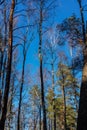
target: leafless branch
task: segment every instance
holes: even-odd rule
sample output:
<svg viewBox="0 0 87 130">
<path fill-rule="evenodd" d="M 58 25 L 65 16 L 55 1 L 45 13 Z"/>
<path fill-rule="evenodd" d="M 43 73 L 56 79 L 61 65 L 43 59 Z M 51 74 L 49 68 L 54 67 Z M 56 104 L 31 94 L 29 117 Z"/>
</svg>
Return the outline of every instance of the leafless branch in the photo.
<svg viewBox="0 0 87 130">
<path fill-rule="evenodd" d="M 1 0 L 3 1 L 0 1 L 0 5 L 2 5 L 3 4 L 5 0 Z"/>
<path fill-rule="evenodd" d="M 22 28 L 25 28 L 35 26 L 33 25 L 23 25 L 25 26 L 21 26 L 13 29 L 13 31 L 15 31 Z"/>
</svg>

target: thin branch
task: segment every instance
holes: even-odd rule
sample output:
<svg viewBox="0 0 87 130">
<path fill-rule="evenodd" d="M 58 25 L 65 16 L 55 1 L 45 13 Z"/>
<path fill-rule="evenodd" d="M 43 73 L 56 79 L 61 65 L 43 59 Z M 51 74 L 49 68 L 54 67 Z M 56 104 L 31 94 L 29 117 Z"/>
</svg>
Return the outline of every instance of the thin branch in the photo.
<svg viewBox="0 0 87 130">
<path fill-rule="evenodd" d="M 0 0 L 0 5 L 2 5 L 3 4 L 5 0 L 1 1 Z"/>
<path fill-rule="evenodd" d="M 25 26 L 21 26 L 13 29 L 13 31 L 15 31 L 22 28 L 25 28 L 35 26 L 33 25 L 23 25 Z"/>
<path fill-rule="evenodd" d="M 33 12 L 37 10 L 38 9 L 25 9 L 27 10 L 23 9 L 22 10 L 16 11 L 14 12 L 17 13 L 23 12 L 27 12 L 32 11 L 30 12 L 34 11 Z"/>
<path fill-rule="evenodd" d="M 19 14 L 19 15 L 14 16 L 14 19 L 18 17 L 25 17 L 27 16 L 23 14 Z"/>
<path fill-rule="evenodd" d="M 19 46 L 25 47 L 22 45 L 24 44 L 19 43 L 21 44 L 17 44 L 13 46 L 13 51 Z"/>
</svg>

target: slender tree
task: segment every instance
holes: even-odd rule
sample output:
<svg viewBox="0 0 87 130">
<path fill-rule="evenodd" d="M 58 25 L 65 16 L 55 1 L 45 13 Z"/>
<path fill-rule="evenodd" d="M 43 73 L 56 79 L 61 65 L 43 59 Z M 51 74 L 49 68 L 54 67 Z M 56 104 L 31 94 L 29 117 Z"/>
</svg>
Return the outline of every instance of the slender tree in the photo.
<svg viewBox="0 0 87 130">
<path fill-rule="evenodd" d="M 40 0 L 40 14 L 39 18 L 40 16 L 39 27 L 39 52 L 40 66 L 40 75 L 41 89 L 41 98 L 42 104 L 43 118 L 43 130 L 47 130 L 46 117 L 46 109 L 45 106 L 46 108 L 45 104 L 45 100 L 44 87 L 43 74 L 43 68 L 42 55 L 42 28 L 43 18 L 43 14 L 42 10 L 43 12 L 43 7 L 44 1 L 42 0 Z"/>
<path fill-rule="evenodd" d="M 67 67 L 60 63 L 59 66 L 59 73 L 58 71 L 59 79 L 59 83 L 62 88 L 61 89 L 62 91 L 63 101 L 64 113 L 63 111 L 64 115 L 63 118 L 64 116 L 64 130 L 67 130 L 67 126 L 66 115 L 66 93 L 65 89 L 67 80 L 67 77 L 68 73 L 66 69 L 67 69 Z"/>
<path fill-rule="evenodd" d="M 22 96 L 23 92 L 24 80 L 25 67 L 26 55 L 25 49 L 25 45 L 24 44 L 23 51 L 23 61 L 22 74 L 21 82 L 20 91 L 19 102 L 18 113 L 17 126 L 17 130 L 20 130 L 20 118 L 21 110 Z"/>
</svg>

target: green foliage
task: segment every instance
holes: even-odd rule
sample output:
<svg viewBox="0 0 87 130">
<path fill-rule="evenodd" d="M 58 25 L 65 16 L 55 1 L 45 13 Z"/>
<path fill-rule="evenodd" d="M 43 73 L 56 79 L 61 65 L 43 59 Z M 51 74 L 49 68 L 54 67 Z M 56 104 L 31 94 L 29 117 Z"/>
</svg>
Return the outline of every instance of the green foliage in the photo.
<svg viewBox="0 0 87 130">
<path fill-rule="evenodd" d="M 36 104 L 37 106 L 37 102 L 39 105 L 40 101 L 40 91 L 38 86 L 36 85 L 34 85 L 30 91 L 29 93 L 31 96 L 31 98 L 35 105 Z"/>
<path fill-rule="evenodd" d="M 57 124 L 57 128 L 60 128 L 62 130 L 63 128 L 64 123 L 63 110 L 64 107 L 63 102 L 63 98 L 61 97 L 56 97 L 55 100 L 56 114 Z M 76 123 L 75 125 L 76 119 L 76 112 L 73 110 L 71 105 L 67 104 L 66 108 L 66 112 L 67 126 L 69 128 L 75 127 Z M 53 93 L 52 89 L 50 89 L 48 95 L 47 94 L 48 108 L 47 106 L 48 118 L 50 118 L 52 121 L 54 117 L 53 116 L 53 106 L 52 101 L 53 101 L 52 97 Z"/>
<path fill-rule="evenodd" d="M 72 78 L 74 80 L 70 70 L 71 69 L 67 68 L 69 67 L 61 63 L 59 63 L 58 68 L 57 76 L 59 80 L 58 81 L 58 85 L 60 86 L 64 85 L 66 87 L 70 86 L 72 82 Z"/>
</svg>

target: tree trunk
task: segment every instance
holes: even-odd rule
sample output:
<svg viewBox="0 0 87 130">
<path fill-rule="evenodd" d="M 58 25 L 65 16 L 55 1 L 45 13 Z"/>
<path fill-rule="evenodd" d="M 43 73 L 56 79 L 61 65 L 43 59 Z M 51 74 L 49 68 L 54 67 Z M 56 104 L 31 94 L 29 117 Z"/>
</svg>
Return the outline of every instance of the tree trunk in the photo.
<svg viewBox="0 0 87 130">
<path fill-rule="evenodd" d="M 48 130 L 50 130 L 50 117 L 48 121 L 49 123 Z"/>
<path fill-rule="evenodd" d="M 12 84 L 10 90 L 11 88 L 10 93 L 10 99 L 8 103 L 8 109 L 9 107 L 8 112 L 9 112 L 8 115 L 9 113 L 8 124 L 8 130 L 12 129 L 11 128 L 11 121 L 13 117 L 12 111 L 13 99 L 14 89 L 14 85 L 15 75 L 13 75 L 12 80 Z"/>
<path fill-rule="evenodd" d="M 44 88 L 43 77 L 42 64 L 42 59 L 40 62 L 40 72 L 41 84 L 41 92 L 42 104 L 43 116 L 43 130 L 47 130 L 46 119 L 46 113 L 45 106 L 44 93 Z"/>
<path fill-rule="evenodd" d="M 7 21 L 6 21 L 6 3 L 4 2 L 4 25 L 5 27 L 4 27 L 5 32 L 4 33 L 5 33 L 4 41 L 3 41 L 3 44 L 2 47 L 6 47 L 6 43 L 7 43 Z M 4 70 L 4 67 L 3 66 L 4 66 L 4 57 L 5 57 L 5 54 L 4 54 L 4 49 L 2 50 L 2 53 L 1 53 L 1 59 L 0 59 L 1 61 L 0 61 L 0 78 L 1 78 L 1 76 L 3 74 L 4 75 L 3 70 Z M 2 88 L 5 88 L 2 86 Z M 3 80 L 2 80 L 3 83 Z M 2 74 L 1 74 L 2 73 Z M 2 76 L 3 77 L 3 76 Z"/>
<path fill-rule="evenodd" d="M 2 63 L 2 82 L 1 86 L 2 84 L 1 90 L 2 88 L 2 98 L 4 94 L 5 82 L 6 69 L 7 55 L 6 56 L 5 52 L 3 52 Z M 7 13 L 6 6 L 6 2 L 4 2 L 4 27 L 5 33 L 4 31 L 5 34 L 3 46 L 6 47 L 7 43 L 7 27 L 6 14 Z"/>
<path fill-rule="evenodd" d="M 18 112 L 17 125 L 17 130 L 20 130 L 20 121 L 21 109 L 22 97 L 23 90 L 24 80 L 24 75 L 25 63 L 25 58 L 26 60 L 25 56 L 26 57 L 24 53 L 23 65 L 22 74 L 22 79 L 21 83 L 20 92 L 19 103 Z"/>
<path fill-rule="evenodd" d="M 67 130 L 66 119 L 66 102 L 65 89 L 63 85 L 62 90 L 63 94 L 63 98 L 64 110 L 64 130 Z"/>
<path fill-rule="evenodd" d="M 87 28 L 85 32 L 85 28 L 84 15 L 83 13 L 81 0 L 78 0 L 79 5 L 80 9 L 81 18 L 82 24 L 83 40 L 83 41 L 85 48 L 83 51 L 84 60 L 83 71 L 82 76 L 82 80 L 80 94 L 79 108 L 78 115 L 77 126 L 77 130 L 87 130 L 87 35 L 86 37 L 87 33 Z"/>
<path fill-rule="evenodd" d="M 40 103 L 39 112 L 39 130 L 41 130 L 41 105 Z"/>
<path fill-rule="evenodd" d="M 3 106 L 2 110 L 2 114 L 0 122 L 0 129 L 3 130 L 4 130 L 6 117 L 7 111 L 8 96 L 9 94 L 10 83 L 11 71 L 12 57 L 12 51 L 13 37 L 13 17 L 15 5 L 15 0 L 12 0 L 11 10 L 10 11 L 9 26 L 9 38 L 8 42 L 9 46 L 8 53 L 8 57 L 7 68 L 6 81 L 4 93 Z"/>
<path fill-rule="evenodd" d="M 43 74 L 43 70 L 42 57 L 42 20 L 43 22 L 42 10 L 43 0 L 40 0 L 40 15 L 39 28 L 39 51 L 40 65 L 40 75 L 41 89 L 41 98 L 42 104 L 43 118 L 43 130 L 47 130 L 46 118 L 46 114 L 45 103 L 44 88 Z"/>
<path fill-rule="evenodd" d="M 54 83 L 54 63 L 50 64 L 52 65 L 52 83 L 53 95 L 53 115 L 54 121 L 53 119 L 54 126 L 54 130 L 56 130 L 56 114 L 55 101 L 55 93 L 54 90 L 55 90 L 54 86 L 55 88 Z M 53 59 L 53 50 L 52 52 L 52 61 Z"/>
<path fill-rule="evenodd" d="M 83 73 L 81 86 L 80 97 L 79 105 L 78 118 L 77 126 L 77 130 L 87 130 L 87 46 L 84 52 L 84 62 Z"/>
</svg>

